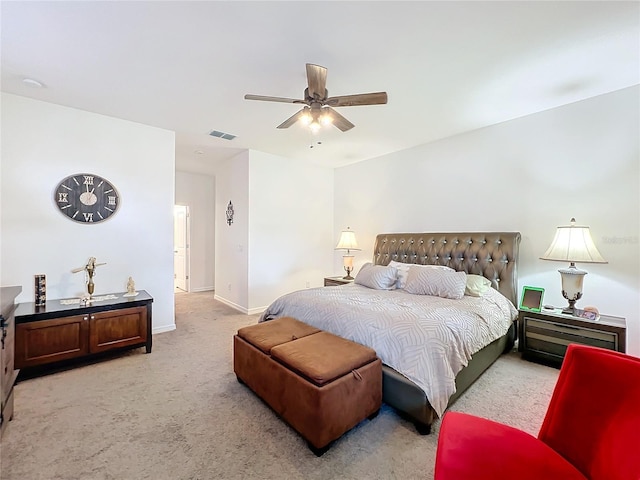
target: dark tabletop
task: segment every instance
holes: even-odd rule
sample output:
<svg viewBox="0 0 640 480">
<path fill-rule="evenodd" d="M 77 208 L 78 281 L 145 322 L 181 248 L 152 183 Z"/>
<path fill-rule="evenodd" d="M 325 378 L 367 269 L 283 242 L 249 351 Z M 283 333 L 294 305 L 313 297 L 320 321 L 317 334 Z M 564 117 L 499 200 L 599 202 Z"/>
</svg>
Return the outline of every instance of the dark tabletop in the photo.
<svg viewBox="0 0 640 480">
<path fill-rule="evenodd" d="M 139 290 L 137 296 L 131 297 L 124 297 L 125 292 L 113 293 L 94 295 L 94 297 L 100 297 L 114 295 L 118 298 L 109 300 L 95 301 L 89 304 L 77 303 L 65 305 L 61 303 L 62 299 L 48 300 L 44 306 L 36 306 L 34 302 L 22 303 L 18 304 L 15 313 L 16 323 L 54 318 L 64 316 L 79 315 L 91 312 L 97 312 L 119 308 L 126 308 L 148 304 L 154 300 L 145 290 Z"/>
</svg>

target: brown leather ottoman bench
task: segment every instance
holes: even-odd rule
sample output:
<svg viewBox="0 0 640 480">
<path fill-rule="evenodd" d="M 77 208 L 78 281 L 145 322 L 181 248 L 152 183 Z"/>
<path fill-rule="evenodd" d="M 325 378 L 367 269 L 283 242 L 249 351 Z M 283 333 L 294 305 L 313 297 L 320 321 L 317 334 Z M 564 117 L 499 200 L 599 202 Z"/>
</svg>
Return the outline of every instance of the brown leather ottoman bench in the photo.
<svg viewBox="0 0 640 480">
<path fill-rule="evenodd" d="M 382 404 L 382 366 L 374 350 L 310 326 L 290 317 L 284 317 L 240 329 L 234 337 L 234 370 L 239 380 L 247 385 L 283 419 L 307 440 L 308 445 L 317 456 L 322 455 L 330 446 L 332 442 L 366 418 L 375 418 Z"/>
</svg>

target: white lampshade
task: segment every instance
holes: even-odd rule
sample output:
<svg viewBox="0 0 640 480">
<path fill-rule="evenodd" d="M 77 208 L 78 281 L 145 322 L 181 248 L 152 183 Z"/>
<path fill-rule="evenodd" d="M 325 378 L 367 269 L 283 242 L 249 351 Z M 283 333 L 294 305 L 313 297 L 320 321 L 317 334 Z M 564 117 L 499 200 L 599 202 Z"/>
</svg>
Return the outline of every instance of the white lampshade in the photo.
<svg viewBox="0 0 640 480">
<path fill-rule="evenodd" d="M 342 232 L 338 243 L 335 248 L 337 250 L 360 250 L 357 243 L 354 231 L 349 230 L 349 226 L 348 229 Z"/>
<path fill-rule="evenodd" d="M 574 217 L 569 226 L 561 226 L 557 227 L 555 236 L 550 246 L 541 258 L 547 260 L 564 261 L 584 263 L 607 263 L 597 249 L 591 237 L 588 226 L 576 226 Z"/>
</svg>

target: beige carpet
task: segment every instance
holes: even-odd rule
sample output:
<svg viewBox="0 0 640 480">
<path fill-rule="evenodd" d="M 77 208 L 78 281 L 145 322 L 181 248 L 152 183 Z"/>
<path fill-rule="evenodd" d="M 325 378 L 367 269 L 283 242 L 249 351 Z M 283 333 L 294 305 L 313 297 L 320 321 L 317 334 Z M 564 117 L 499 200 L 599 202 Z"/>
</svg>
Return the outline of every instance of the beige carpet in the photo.
<svg viewBox="0 0 640 480">
<path fill-rule="evenodd" d="M 324 456 L 315 458 L 302 439 L 244 386 L 238 383 L 232 370 L 232 336 L 239 327 L 255 323 L 258 316 L 244 316 L 213 300 L 213 292 L 176 295 L 176 331 L 155 335 L 153 351 L 149 356 L 140 348 L 107 360 L 19 382 L 15 394 L 15 414 L 2 439 L 0 477 L 4 480 L 75 479 L 89 480 L 116 479 L 336 479 L 432 479 L 438 428 L 437 422 L 431 435 L 419 436 L 411 424 L 399 418 L 393 410 L 385 406 L 374 421 L 365 421 L 338 440 Z M 452 409 L 468 412 L 505 422 L 535 434 L 539 428 L 558 373 L 555 369 L 521 360 L 517 353 L 510 353 L 499 359 L 456 403 Z"/>
</svg>

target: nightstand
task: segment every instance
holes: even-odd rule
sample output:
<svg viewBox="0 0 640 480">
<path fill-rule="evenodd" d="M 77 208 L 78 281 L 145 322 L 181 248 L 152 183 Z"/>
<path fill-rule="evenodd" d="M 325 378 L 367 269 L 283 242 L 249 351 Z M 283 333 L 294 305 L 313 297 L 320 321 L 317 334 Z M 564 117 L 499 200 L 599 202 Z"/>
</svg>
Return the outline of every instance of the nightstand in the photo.
<svg viewBox="0 0 640 480">
<path fill-rule="evenodd" d="M 334 277 L 325 277 L 324 280 L 324 286 L 336 286 L 343 285 L 351 283 L 353 283 L 353 279 L 349 280 L 345 279 L 341 276 L 338 276 Z"/>
<path fill-rule="evenodd" d="M 522 354 L 523 358 L 558 367 L 562 364 L 567 347 L 571 343 L 575 343 L 600 347 L 624 353 L 626 349 L 626 322 L 624 318 L 605 315 L 600 315 L 599 319 L 594 321 L 561 313 L 561 309 L 546 310 L 536 313 L 520 310 L 518 320 L 519 334 L 518 349 Z"/>
</svg>

